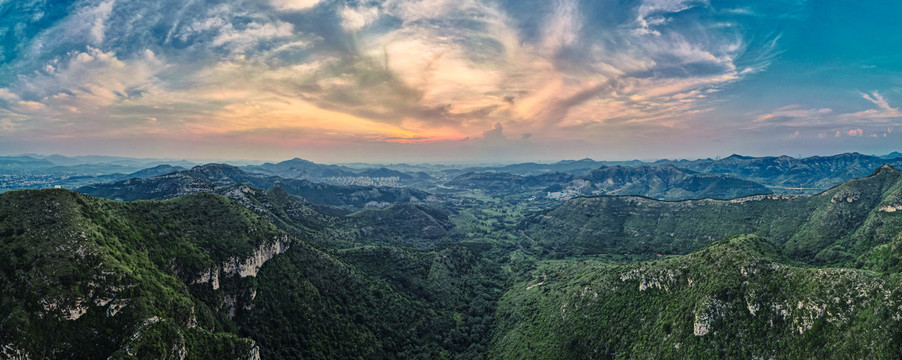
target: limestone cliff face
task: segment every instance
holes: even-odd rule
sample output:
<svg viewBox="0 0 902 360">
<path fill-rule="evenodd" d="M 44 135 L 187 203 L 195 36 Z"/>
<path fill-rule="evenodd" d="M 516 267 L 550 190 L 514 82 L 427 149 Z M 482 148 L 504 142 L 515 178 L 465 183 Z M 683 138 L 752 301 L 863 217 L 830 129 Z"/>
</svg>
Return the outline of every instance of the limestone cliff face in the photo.
<svg viewBox="0 0 902 360">
<path fill-rule="evenodd" d="M 287 235 L 283 235 L 271 242 L 260 245 L 254 252 L 252 256 L 243 259 L 236 257 L 231 258 L 218 266 L 198 274 L 197 278 L 192 282 L 193 284 L 208 283 L 212 284 L 214 291 L 220 288 L 220 278 L 223 276 L 232 276 L 237 275 L 241 277 L 256 276 L 259 270 L 265 262 L 271 259 L 276 255 L 283 253 L 290 248 L 291 238 Z"/>
</svg>

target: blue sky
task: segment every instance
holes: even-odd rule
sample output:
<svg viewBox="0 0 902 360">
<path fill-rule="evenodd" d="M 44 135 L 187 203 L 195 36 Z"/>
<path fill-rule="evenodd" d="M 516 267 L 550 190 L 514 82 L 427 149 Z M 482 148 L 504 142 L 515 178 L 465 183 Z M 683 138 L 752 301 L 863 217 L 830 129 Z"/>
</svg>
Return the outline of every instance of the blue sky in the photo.
<svg viewBox="0 0 902 360">
<path fill-rule="evenodd" d="M 884 153 L 902 149 L 902 71 L 902 3 L 782 0 L 768 2 L 653 0 L 636 1 L 504 0 L 331 1 L 327 0 L 186 1 L 88 0 L 84 1 L 0 0 L 0 153 L 101 154 L 206 158 L 279 159 L 298 156 L 320 161 L 496 161 L 577 158 L 616 159 L 713 156 L 740 153 L 754 155 L 809 155 L 845 152 Z"/>
</svg>

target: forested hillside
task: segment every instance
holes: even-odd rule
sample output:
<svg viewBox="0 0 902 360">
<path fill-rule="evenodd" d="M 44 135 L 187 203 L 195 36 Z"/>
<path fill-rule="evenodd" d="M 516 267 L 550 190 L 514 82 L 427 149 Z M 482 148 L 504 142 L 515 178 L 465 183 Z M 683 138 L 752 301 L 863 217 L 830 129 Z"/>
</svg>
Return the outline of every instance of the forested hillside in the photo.
<svg viewBox="0 0 902 360">
<path fill-rule="evenodd" d="M 633 196 L 578 197 L 548 209 L 525 201 L 510 202 L 478 192 L 446 194 L 444 201 L 400 202 L 381 208 L 353 212 L 299 198 L 276 182 L 266 191 L 243 183 L 242 173 L 225 168 L 202 168 L 204 191 L 167 200 L 122 202 L 91 197 L 66 190 L 28 190 L 0 194 L 0 299 L 0 351 L 4 358 L 185 358 L 189 359 L 392 358 L 466 359 L 575 358 L 893 358 L 899 353 L 902 298 L 897 290 L 902 251 L 902 172 L 888 166 L 814 196 L 769 194 L 722 200 L 663 201 Z"/>
</svg>

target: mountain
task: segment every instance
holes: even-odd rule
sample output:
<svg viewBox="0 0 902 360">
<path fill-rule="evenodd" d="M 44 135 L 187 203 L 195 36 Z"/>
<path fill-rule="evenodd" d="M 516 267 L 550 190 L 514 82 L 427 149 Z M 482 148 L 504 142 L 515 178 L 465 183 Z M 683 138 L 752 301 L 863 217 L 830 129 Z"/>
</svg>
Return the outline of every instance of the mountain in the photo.
<svg viewBox="0 0 902 360">
<path fill-rule="evenodd" d="M 174 166 L 166 164 L 162 164 L 149 168 L 143 169 L 133 173 L 127 175 L 128 178 L 148 178 L 167 174 L 179 171 L 187 170 L 183 167 L 179 166 Z"/>
<path fill-rule="evenodd" d="M 0 341 L 4 357 L 53 358 L 129 358 L 133 357 L 207 359 L 388 357 L 397 358 L 425 357 L 432 358 L 483 351 L 492 319 L 486 307 L 501 293 L 491 276 L 495 271 L 468 247 L 451 245 L 431 252 L 411 252 L 401 249 L 359 246 L 342 250 L 335 255 L 326 254 L 303 239 L 291 235 L 236 202 L 215 194 L 194 194 L 167 201 L 117 202 L 90 197 L 65 190 L 30 190 L 0 194 L 0 281 Z M 303 237 L 331 236 L 310 228 Z M 423 209 L 440 222 L 443 214 Z M 270 198 L 282 196 L 276 190 L 266 193 Z M 246 191 L 239 185 L 231 191 Z"/>
<path fill-rule="evenodd" d="M 456 187 L 462 189 L 481 189 L 489 192 L 502 193 L 519 193 L 533 191 L 553 185 L 566 184 L 573 180 L 573 176 L 568 174 L 558 173 L 548 174 L 536 176 L 525 176 L 502 172 L 471 172 L 457 176 L 449 181 L 444 185 Z"/>
<path fill-rule="evenodd" d="M 597 161 L 587 158 L 578 160 L 564 160 L 548 164 L 543 164 L 531 162 L 514 164 L 502 166 L 478 167 L 469 167 L 461 170 L 450 169 L 445 171 L 451 173 L 458 174 L 470 172 L 505 172 L 523 176 L 538 175 L 549 173 L 564 173 L 572 175 L 582 175 L 594 169 L 605 166 L 638 166 L 646 163 L 638 160 L 626 161 Z"/>
<path fill-rule="evenodd" d="M 372 243 L 385 243 L 397 245 L 409 245 L 418 248 L 432 248 L 438 243 L 450 241 L 452 239 L 446 239 L 455 225 L 450 218 L 453 213 L 441 207 L 407 203 L 398 203 L 382 209 L 369 209 L 350 215 L 342 220 L 344 228 L 351 229 L 353 237 L 361 242 Z"/>
<path fill-rule="evenodd" d="M 898 152 L 897 150 L 886 155 L 880 156 L 879 157 L 883 159 L 902 159 L 902 153 Z"/>
<path fill-rule="evenodd" d="M 696 198 L 718 198 L 725 199 L 756 194 L 771 193 L 769 189 L 759 184 L 725 175 L 696 173 L 671 166 L 650 166 L 645 165 L 636 167 L 616 166 L 609 167 L 605 166 L 588 171 L 585 175 L 576 176 L 563 173 L 553 173 L 525 176 L 502 172 L 471 172 L 456 177 L 445 184 L 462 189 L 480 189 L 488 192 L 501 194 L 522 193 L 533 193 L 541 191 L 566 191 L 570 193 L 584 195 L 637 195 L 666 200 L 676 200 Z"/>
<path fill-rule="evenodd" d="M 214 192 L 217 185 L 202 178 L 195 177 L 192 173 L 184 171 L 144 179 L 140 178 L 133 178 L 115 182 L 88 185 L 76 188 L 75 191 L 92 196 L 122 201 L 149 200 L 164 200 L 197 193 L 207 193 Z"/>
<path fill-rule="evenodd" d="M 254 341 L 225 331 L 228 318 L 214 311 L 225 304 L 200 301 L 190 290 L 202 272 L 215 268 L 224 277 L 222 287 L 253 286 L 246 276 L 257 272 L 265 260 L 293 245 L 295 241 L 240 206 L 216 195 L 199 195 L 161 203 L 119 203 L 87 197 L 65 190 L 11 191 L 0 196 L 0 256 L 4 259 L 0 276 L 0 318 L 0 341 L 5 355 L 16 354 L 24 358 L 126 358 L 139 354 L 143 357 L 235 358 L 254 359 L 259 351 Z"/>
<path fill-rule="evenodd" d="M 867 177 L 853 180 L 814 196 L 781 195 L 759 195 L 728 200 L 701 199 L 671 202 L 631 196 L 607 196 L 572 199 L 557 207 L 525 220 L 520 225 L 528 235 L 552 251 L 567 255 L 590 254 L 639 254 L 648 259 L 657 254 L 685 254 L 702 248 L 715 241 L 737 235 L 754 233 L 768 238 L 792 259 L 812 264 L 854 266 L 867 263 L 867 254 L 879 246 L 891 243 L 902 229 L 902 207 L 902 172 L 888 165 L 880 168 Z"/>
<path fill-rule="evenodd" d="M 414 178 L 412 175 L 402 172 L 395 170 L 391 170 L 383 167 L 374 169 L 373 168 L 365 169 L 357 173 L 356 172 L 356 176 L 379 177 L 397 177 L 401 180 L 410 180 Z"/>
<path fill-rule="evenodd" d="M 489 357 L 498 359 L 549 358 L 571 359 L 622 358 L 627 359 L 682 358 L 777 358 L 800 359 L 823 358 L 893 358 L 902 352 L 902 331 L 897 323 L 902 316 L 902 283 L 897 276 L 884 276 L 869 271 L 829 268 L 817 269 L 795 265 L 787 261 L 767 239 L 752 235 L 744 235 L 711 244 L 688 255 L 638 264 L 615 265 L 594 260 L 551 262 L 532 272 L 532 276 L 517 282 L 500 300 L 496 314 L 498 322 Z"/>
<path fill-rule="evenodd" d="M 122 202 L 97 198 L 62 189 L 0 193 L 0 358 L 182 358 L 189 359 L 378 358 L 894 358 L 902 349 L 902 286 L 902 172 L 888 165 L 817 195 L 764 194 L 725 200 L 662 201 L 640 196 L 578 197 L 551 209 L 477 194 L 428 203 L 406 202 L 348 213 L 293 195 L 289 184 L 310 184 L 306 181 L 245 172 L 235 167 L 214 164 L 147 179 L 133 179 L 130 186 L 97 188 L 127 197 L 131 191 L 151 197 L 186 193 L 170 200 Z M 353 198 L 355 193 L 315 183 L 322 197 Z M 614 181 L 631 173 L 616 168 L 596 175 Z M 248 183 L 266 185 L 266 191 Z"/>
<path fill-rule="evenodd" d="M 352 168 L 348 166 L 319 164 L 298 158 L 276 163 L 267 163 L 260 165 L 241 167 L 247 172 L 278 176 L 283 178 L 307 180 L 318 182 L 322 182 L 339 185 L 376 186 L 389 186 L 393 187 L 408 186 L 428 187 L 432 182 L 432 176 L 422 172 L 411 174 L 397 170 L 384 167 L 375 168 L 370 165 L 359 168 Z"/>
<path fill-rule="evenodd" d="M 886 164 L 902 167 L 902 159 L 887 159 L 855 153 L 847 153 L 831 156 L 816 156 L 798 159 L 787 156 L 773 157 L 751 157 L 736 155 L 717 160 L 710 159 L 698 160 L 661 160 L 654 163 L 656 165 L 671 165 L 692 171 L 716 174 L 726 174 L 765 185 L 777 192 L 816 193 L 851 179 L 866 176 L 874 169 Z"/>
<path fill-rule="evenodd" d="M 760 184 L 729 176 L 714 174 L 705 174 L 695 173 L 671 166 L 643 166 L 632 167 L 617 166 L 599 168 L 580 178 L 591 183 L 590 187 L 599 190 L 599 194 L 616 195 L 637 195 L 666 200 L 675 200 L 697 198 L 704 198 L 727 199 L 756 194 L 764 194 L 772 192 Z"/>
<path fill-rule="evenodd" d="M 52 162 L 45 159 L 40 159 L 24 155 L 22 156 L 4 156 L 0 157 L 0 170 L 3 173 L 12 173 L 24 170 L 49 167 L 56 165 Z"/>
<path fill-rule="evenodd" d="M 111 183 L 90 185 L 77 188 L 76 191 L 93 196 L 123 201 L 146 200 L 163 200 L 200 192 L 215 192 L 218 188 L 243 183 L 255 188 L 268 189 L 279 187 L 289 194 L 301 197 L 314 204 L 333 206 L 346 206 L 354 208 L 364 208 L 369 203 L 389 203 L 425 200 L 430 194 L 418 190 L 403 188 L 346 186 L 313 183 L 307 180 L 287 179 L 279 177 L 246 172 L 237 167 L 224 164 L 208 164 L 201 166 L 197 166 L 191 169 L 145 179 L 130 179 Z"/>
<path fill-rule="evenodd" d="M 278 176 L 285 178 L 317 180 L 328 177 L 356 176 L 354 171 L 344 166 L 319 164 L 298 158 L 288 160 L 277 163 L 266 163 L 259 165 L 246 166 L 241 169 L 246 171 Z"/>
</svg>

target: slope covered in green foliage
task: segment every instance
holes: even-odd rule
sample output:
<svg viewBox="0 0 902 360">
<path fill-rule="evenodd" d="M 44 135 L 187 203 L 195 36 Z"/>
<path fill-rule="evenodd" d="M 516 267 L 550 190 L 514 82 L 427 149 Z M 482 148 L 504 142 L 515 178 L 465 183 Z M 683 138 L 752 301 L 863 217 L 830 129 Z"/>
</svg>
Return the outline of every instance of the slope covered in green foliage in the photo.
<svg viewBox="0 0 902 360">
<path fill-rule="evenodd" d="M 251 357 L 256 350 L 254 342 L 223 331 L 224 326 L 206 304 L 195 301 L 185 282 L 199 272 L 234 257 L 249 257 L 257 247 L 277 241 L 281 232 L 243 207 L 218 196 L 203 195 L 178 199 L 163 203 L 119 203 L 88 197 L 64 190 L 10 192 L 0 196 L 0 256 L 4 259 L 0 276 L 0 342 L 10 351 L 19 350 L 33 358 L 174 357 L 186 353 L 190 358 L 229 357 Z"/>
<path fill-rule="evenodd" d="M 902 230 L 902 212 L 895 209 L 902 207 L 902 171 L 885 165 L 868 177 L 853 180 L 815 196 L 763 195 L 728 200 L 713 200 L 709 199 L 668 202 L 639 197 L 594 197 L 574 199 L 556 208 L 526 220 L 521 225 L 530 236 L 562 256 L 590 254 L 639 254 L 649 258 L 657 253 L 670 254 L 685 254 L 702 248 L 715 241 L 739 234 L 754 233 L 769 238 L 791 258 L 815 264 L 854 265 L 860 256 L 871 251 L 876 246 L 892 242 Z"/>
<path fill-rule="evenodd" d="M 490 357 L 501 359 L 684 358 L 853 358 L 894 359 L 902 352 L 902 289 L 899 276 L 879 275 L 868 271 L 830 268 L 809 268 L 790 265 L 766 239 L 751 234 L 715 243 L 693 254 L 637 264 L 617 265 L 596 261 L 552 261 L 537 269 L 531 278 L 516 284 L 500 301 L 497 312 L 498 324 Z"/>
<path fill-rule="evenodd" d="M 26 355 L 32 358 L 224 358 L 344 358 L 348 357 L 449 358 L 454 355 L 478 357 L 485 352 L 493 320 L 494 303 L 501 294 L 499 267 L 476 248 L 455 246 L 426 251 L 367 246 L 335 246 L 335 232 L 324 231 L 335 221 L 350 221 L 313 213 L 301 203 L 277 190 L 266 192 L 240 186 L 232 188 L 244 197 L 225 191 L 241 203 L 213 194 L 197 194 L 166 201 L 117 202 L 85 196 L 65 190 L 20 191 L 0 194 L 0 258 L 4 259 L 0 276 L 0 342 L 4 356 Z M 283 231 L 268 220 L 269 216 L 292 226 Z M 341 248 L 330 255 L 316 248 Z M 429 210 L 435 216 L 442 218 L 442 213 Z"/>
<path fill-rule="evenodd" d="M 476 192 L 450 196 L 444 202 L 406 203 L 349 213 L 304 200 L 277 184 L 265 191 L 240 183 L 215 169 L 205 169 L 216 183 L 209 191 L 164 201 L 115 202 L 63 190 L 23 191 L 0 194 L 0 357 L 59 358 L 401 358 L 456 359 L 511 358 L 893 358 L 902 351 L 902 296 L 899 292 L 902 251 L 902 172 L 883 166 L 867 178 L 857 179 L 815 196 L 763 195 L 727 200 L 660 201 L 631 195 L 576 198 L 548 211 L 533 203 L 511 202 Z"/>
</svg>

